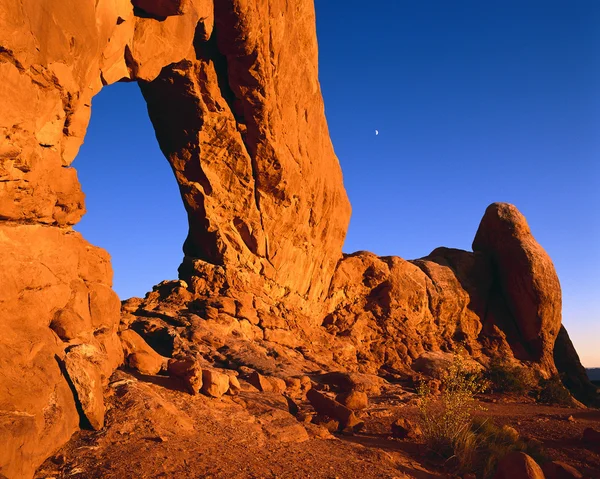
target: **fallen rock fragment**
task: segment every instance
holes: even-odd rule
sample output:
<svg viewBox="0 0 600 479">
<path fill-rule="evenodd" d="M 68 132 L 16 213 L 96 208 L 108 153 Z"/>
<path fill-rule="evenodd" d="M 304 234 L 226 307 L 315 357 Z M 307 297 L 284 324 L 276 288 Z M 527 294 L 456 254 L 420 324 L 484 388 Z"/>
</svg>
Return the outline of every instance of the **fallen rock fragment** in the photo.
<svg viewBox="0 0 600 479">
<path fill-rule="evenodd" d="M 452 353 L 448 353 L 441 351 L 424 352 L 413 362 L 411 366 L 414 371 L 424 374 L 435 379 L 442 379 L 455 359 L 455 355 Z M 482 370 L 483 368 L 479 363 L 467 357 L 461 357 L 462 365 L 467 372 L 477 372 Z"/>
<path fill-rule="evenodd" d="M 512 452 L 505 456 L 499 463 L 494 479 L 545 479 L 543 471 L 536 461 L 528 455 L 522 452 Z"/>
<path fill-rule="evenodd" d="M 371 394 L 376 395 L 380 394 L 381 388 L 385 382 L 383 379 L 377 376 L 369 374 L 351 373 L 337 371 L 324 374 L 318 379 L 323 383 L 332 386 L 340 392 L 360 391 Z"/>
<path fill-rule="evenodd" d="M 147 344 L 145 340 L 135 331 L 129 329 L 119 333 L 123 347 L 126 362 L 129 367 L 138 371 L 143 374 L 154 375 L 158 373 L 166 367 L 167 359 L 159 354 Z"/>
<path fill-rule="evenodd" d="M 583 432 L 583 442 L 595 444 L 599 444 L 600 442 L 600 431 L 590 427 L 587 427 Z"/>
<path fill-rule="evenodd" d="M 235 375 L 231 374 L 229 375 L 228 376 L 229 382 L 229 386 L 228 393 L 232 395 L 234 395 L 238 394 L 241 390 L 241 385 L 238 379 Z"/>
<path fill-rule="evenodd" d="M 520 435 L 518 431 L 514 428 L 508 425 L 504 425 L 501 429 L 502 433 L 509 438 L 510 438 L 511 441 L 515 442 L 519 439 Z"/>
<path fill-rule="evenodd" d="M 312 423 L 321 427 L 327 430 L 328 432 L 333 433 L 340 431 L 340 422 L 327 416 L 316 414 L 312 419 Z"/>
<path fill-rule="evenodd" d="M 358 411 L 364 409 L 368 407 L 368 398 L 367 394 L 361 391 L 350 391 L 350 392 L 338 394 L 336 397 L 336 401 L 350 409 L 354 411 Z"/>
<path fill-rule="evenodd" d="M 274 392 L 283 393 L 286 389 L 286 385 L 285 381 L 279 378 L 273 377 L 266 377 L 255 371 L 249 375 L 248 382 L 255 387 L 260 391 L 265 392 Z"/>
<path fill-rule="evenodd" d="M 85 417 L 93 429 L 98 430 L 102 428 L 104 424 L 105 404 L 104 406 L 102 379 L 99 367 L 96 363 L 101 359 L 97 359 L 101 354 L 97 348 L 88 344 L 82 344 L 73 347 L 67 351 L 66 357 L 64 363 L 65 369 L 76 393 L 77 400 Z"/>
<path fill-rule="evenodd" d="M 364 426 L 364 422 L 358 419 L 352 410 L 341 404 L 333 399 L 314 389 L 312 389 L 307 392 L 307 398 L 318 413 L 339 421 L 341 429 L 347 429 L 348 428 L 355 432 L 359 431 Z"/>
<path fill-rule="evenodd" d="M 202 384 L 201 391 L 207 395 L 216 398 L 223 396 L 229 389 L 230 381 L 230 377 L 226 374 L 214 370 L 204 369 L 202 372 Z"/>
<path fill-rule="evenodd" d="M 543 471 L 546 479 L 582 479 L 583 475 L 579 471 L 573 467 L 565 463 L 558 461 L 546 462 L 542 467 L 542 471 Z"/>
<path fill-rule="evenodd" d="M 255 387 L 260 391 L 264 392 L 268 392 L 273 391 L 273 385 L 266 377 L 255 371 L 250 374 L 248 378 L 248 382 Z"/>
<path fill-rule="evenodd" d="M 203 385 L 203 374 L 202 369 L 198 363 L 193 359 L 188 358 L 184 359 L 173 359 L 169 360 L 167 369 L 170 376 L 178 378 L 182 380 L 187 390 L 193 395 L 195 395 L 199 393 Z"/>
<path fill-rule="evenodd" d="M 400 439 L 416 439 L 422 435 L 422 431 L 418 425 L 407 419 L 403 418 L 400 418 L 392 423 L 391 427 L 392 437 Z"/>
</svg>

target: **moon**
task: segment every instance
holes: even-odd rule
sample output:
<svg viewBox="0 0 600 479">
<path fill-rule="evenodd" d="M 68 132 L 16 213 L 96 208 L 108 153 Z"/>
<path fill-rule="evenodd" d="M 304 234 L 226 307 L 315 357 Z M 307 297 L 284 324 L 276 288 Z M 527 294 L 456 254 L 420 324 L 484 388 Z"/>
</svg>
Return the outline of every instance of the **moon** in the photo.
<svg viewBox="0 0 600 479">
<path fill-rule="evenodd" d="M 379 132 L 378 130 L 375 130 L 375 134 L 376 136 L 380 133 Z"/>
</svg>

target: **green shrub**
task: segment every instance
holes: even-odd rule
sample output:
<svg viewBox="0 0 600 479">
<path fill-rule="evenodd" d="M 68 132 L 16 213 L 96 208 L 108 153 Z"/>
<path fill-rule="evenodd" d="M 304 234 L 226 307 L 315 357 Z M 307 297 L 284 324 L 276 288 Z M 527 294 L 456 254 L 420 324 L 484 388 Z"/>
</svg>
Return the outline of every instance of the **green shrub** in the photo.
<svg viewBox="0 0 600 479">
<path fill-rule="evenodd" d="M 489 382 L 491 391 L 498 392 L 526 394 L 535 389 L 537 382 L 533 371 L 527 368 L 513 365 L 498 359 L 493 359 L 484 375 Z"/>
<path fill-rule="evenodd" d="M 492 477 L 499 461 L 508 453 L 514 451 L 524 451 L 535 459 L 543 459 L 543 455 L 537 446 L 522 439 L 513 428 L 496 426 L 488 419 L 473 416 L 475 410 L 482 410 L 475 399 L 475 395 L 484 391 L 488 386 L 488 378 L 466 371 L 461 354 L 455 354 L 452 364 L 442 379 L 441 393 L 437 396 L 427 384 L 420 385 L 418 391 L 420 398 L 419 404 L 420 424 L 427 447 L 434 458 L 443 462 L 447 470 L 455 474 L 475 473 L 478 478 L 488 479 Z M 519 379 L 518 384 L 530 384 L 529 380 Z M 514 387 L 513 381 L 507 383 Z"/>
<path fill-rule="evenodd" d="M 473 422 L 472 427 L 472 431 L 475 437 L 476 449 L 477 451 L 469 472 L 474 472 L 479 477 L 487 479 L 493 477 L 499 462 L 504 456 L 513 451 L 521 451 L 526 453 L 539 462 L 545 461 L 546 457 L 537 443 L 523 440 L 514 429 L 506 426 L 500 428 L 487 418 L 476 418 Z"/>
<path fill-rule="evenodd" d="M 570 393 L 564 386 L 559 376 L 553 376 L 548 379 L 541 379 L 539 383 L 539 388 L 536 394 L 537 401 L 542 403 L 564 405 L 573 405 L 573 399 Z"/>
<path fill-rule="evenodd" d="M 456 353 L 452 363 L 443 377 L 440 396 L 434 395 L 428 385 L 423 384 L 418 387 L 419 400 L 420 424 L 424 438 L 430 451 L 438 457 L 452 462 L 452 468 L 458 470 L 468 469 L 468 464 L 472 463 L 476 445 L 474 436 L 471 431 L 472 415 L 474 410 L 479 409 L 475 399 L 475 394 L 485 391 L 486 385 L 481 376 L 467 371 L 461 355 Z"/>
</svg>

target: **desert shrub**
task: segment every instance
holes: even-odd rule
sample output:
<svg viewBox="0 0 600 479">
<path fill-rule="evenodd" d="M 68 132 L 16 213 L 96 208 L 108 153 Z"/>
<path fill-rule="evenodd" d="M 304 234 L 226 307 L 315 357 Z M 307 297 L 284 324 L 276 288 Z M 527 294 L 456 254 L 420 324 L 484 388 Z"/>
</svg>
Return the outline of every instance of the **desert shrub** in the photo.
<svg viewBox="0 0 600 479">
<path fill-rule="evenodd" d="M 493 477 L 499 462 L 502 458 L 511 452 L 516 451 L 521 451 L 526 453 L 539 462 L 543 462 L 547 459 L 538 443 L 523 440 L 513 428 L 507 427 L 499 427 L 487 418 L 480 417 L 475 419 L 472 424 L 471 430 L 475 438 L 476 450 L 469 472 L 476 473 L 477 476 L 485 479 Z"/>
<path fill-rule="evenodd" d="M 572 396 L 564 386 L 559 376 L 553 376 L 548 379 L 541 379 L 539 383 L 539 387 L 536 393 L 536 398 L 538 402 L 550 404 L 567 405 L 571 405 L 573 402 Z"/>
<path fill-rule="evenodd" d="M 457 353 L 453 356 L 453 361 L 441 380 L 442 385 L 440 395 L 434 395 L 428 385 L 424 383 L 419 386 L 418 391 L 419 397 L 420 425 L 429 450 L 439 458 L 452 461 L 452 468 L 460 471 L 468 469 L 473 460 L 476 448 L 476 438 L 471 429 L 472 419 L 472 414 L 478 407 L 474 396 L 486 389 L 486 384 L 481 375 L 474 374 L 466 370 L 463 358 Z"/>
<path fill-rule="evenodd" d="M 487 479 L 492 477 L 499 461 L 507 454 L 513 451 L 524 451 L 535 459 L 543 459 L 543 455 L 536 445 L 523 440 L 513 428 L 499 427 L 487 418 L 474 416 L 475 411 L 480 410 L 475 395 L 482 392 L 490 385 L 486 377 L 466 370 L 461 354 L 455 354 L 452 364 L 442 379 L 441 393 L 437 396 L 426 383 L 422 384 L 418 387 L 419 399 L 420 426 L 428 449 L 435 459 L 441 460 L 450 472 L 457 474 L 475 473 L 477 477 Z M 530 384 L 529 379 L 520 379 L 518 383 Z"/>
<path fill-rule="evenodd" d="M 484 375 L 489 382 L 491 391 L 498 392 L 526 394 L 535 389 L 537 382 L 534 374 L 532 370 L 526 368 L 513 365 L 498 359 L 493 359 Z"/>
</svg>

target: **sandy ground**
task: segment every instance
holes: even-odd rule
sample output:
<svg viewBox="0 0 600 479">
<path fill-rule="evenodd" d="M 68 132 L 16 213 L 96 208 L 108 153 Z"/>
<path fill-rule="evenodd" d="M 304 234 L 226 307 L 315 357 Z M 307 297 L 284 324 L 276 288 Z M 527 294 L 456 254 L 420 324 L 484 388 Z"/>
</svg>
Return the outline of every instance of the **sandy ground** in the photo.
<svg viewBox="0 0 600 479">
<path fill-rule="evenodd" d="M 119 370 L 109 390 L 106 427 L 99 431 L 82 431 L 37 470 L 36 478 L 75 479 L 111 478 L 116 479 L 171 478 L 328 478 L 405 478 L 430 479 L 451 477 L 428 459 L 424 445 L 417 442 L 394 439 L 390 434 L 392 422 L 399 417 L 416 418 L 418 413 L 415 396 L 398 386 L 390 386 L 383 396 L 372 398 L 369 408 L 361 413 L 366 427 L 357 435 L 331 435 L 324 428 L 299 421 L 289 413 L 286 399 L 275 393 L 260 393 L 248 386 L 237 396 L 225 396 L 219 399 L 188 395 L 166 378 L 137 378 Z M 600 478 L 600 447 L 583 444 L 581 437 L 586 426 L 600 429 L 600 410 L 540 406 L 526 399 L 485 395 L 480 404 L 487 409 L 477 413 L 488 417 L 499 425 L 510 424 L 523 436 L 540 440 L 549 458 L 569 463 L 590 478 Z M 308 410 L 308 405 L 301 403 L 299 408 Z"/>
</svg>

